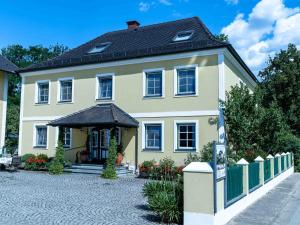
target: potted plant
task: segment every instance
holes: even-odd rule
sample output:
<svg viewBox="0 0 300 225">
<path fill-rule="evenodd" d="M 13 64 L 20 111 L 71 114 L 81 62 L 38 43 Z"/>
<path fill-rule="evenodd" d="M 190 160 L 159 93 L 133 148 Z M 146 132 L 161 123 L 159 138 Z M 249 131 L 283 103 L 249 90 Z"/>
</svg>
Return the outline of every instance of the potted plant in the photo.
<svg viewBox="0 0 300 225">
<path fill-rule="evenodd" d="M 88 160 L 89 151 L 86 149 L 80 152 L 80 161 L 83 162 L 87 162 Z"/>
<path fill-rule="evenodd" d="M 120 166 L 123 160 L 124 156 L 124 152 L 122 144 L 119 144 L 117 148 L 117 152 L 116 165 L 119 166 Z"/>
</svg>

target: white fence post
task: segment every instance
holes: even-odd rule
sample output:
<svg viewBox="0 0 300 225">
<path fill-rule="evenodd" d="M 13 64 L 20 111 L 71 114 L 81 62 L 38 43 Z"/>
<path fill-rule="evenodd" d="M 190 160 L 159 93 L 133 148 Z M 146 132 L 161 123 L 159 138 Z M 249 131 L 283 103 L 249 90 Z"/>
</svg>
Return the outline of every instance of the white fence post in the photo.
<svg viewBox="0 0 300 225">
<path fill-rule="evenodd" d="M 259 163 L 259 184 L 262 185 L 264 184 L 264 159 L 262 157 L 258 156 L 254 161 Z"/>
<path fill-rule="evenodd" d="M 267 160 L 270 160 L 270 168 L 271 174 L 270 178 L 273 179 L 274 177 L 274 157 L 273 156 L 269 154 L 267 157 Z"/>
<path fill-rule="evenodd" d="M 249 171 L 248 173 L 249 168 L 247 167 L 249 167 L 249 163 L 243 158 L 241 159 L 237 162 L 237 165 L 239 165 L 243 166 L 243 194 L 244 194 L 248 195 L 249 193 Z"/>
</svg>

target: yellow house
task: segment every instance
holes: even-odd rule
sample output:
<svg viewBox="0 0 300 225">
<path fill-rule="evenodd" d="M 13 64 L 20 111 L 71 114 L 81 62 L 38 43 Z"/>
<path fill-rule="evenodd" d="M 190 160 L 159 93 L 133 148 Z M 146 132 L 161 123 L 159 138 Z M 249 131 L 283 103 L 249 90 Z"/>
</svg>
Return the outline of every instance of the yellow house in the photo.
<svg viewBox="0 0 300 225">
<path fill-rule="evenodd" d="M 127 29 L 106 33 L 56 58 L 19 71 L 22 77 L 21 109 L 19 143 L 19 154 L 34 153 L 44 153 L 50 156 L 54 156 L 60 129 L 62 131 L 65 149 L 65 158 L 72 161 L 102 163 L 107 157 L 112 127 L 115 132 L 119 146 L 125 153 L 123 162 L 134 168 L 145 160 L 159 160 L 167 156 L 173 158 L 178 165 L 183 164 L 184 160 L 189 152 L 200 153 L 202 147 L 210 141 L 219 139 L 217 125 L 212 122 L 219 114 L 219 100 L 225 100 L 225 91 L 235 84 L 243 82 L 252 90 L 256 84 L 256 78 L 230 44 L 217 40 L 197 17 L 146 26 L 142 26 L 136 21 L 129 21 Z"/>
<path fill-rule="evenodd" d="M 4 148 L 5 143 L 6 123 L 7 100 L 8 92 L 8 75 L 15 72 L 18 69 L 17 66 L 12 63 L 2 56 L 0 54 L 0 149 Z M 1 151 L 0 151 L 1 154 L 3 152 Z"/>
</svg>

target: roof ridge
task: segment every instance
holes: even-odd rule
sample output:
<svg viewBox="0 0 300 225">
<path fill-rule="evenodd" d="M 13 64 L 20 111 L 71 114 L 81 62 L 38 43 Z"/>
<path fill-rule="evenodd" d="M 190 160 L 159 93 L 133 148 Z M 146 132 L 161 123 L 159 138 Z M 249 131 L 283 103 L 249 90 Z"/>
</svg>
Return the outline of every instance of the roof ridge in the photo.
<svg viewBox="0 0 300 225">
<path fill-rule="evenodd" d="M 111 104 L 111 110 L 113 118 L 114 121 L 118 122 L 119 121 L 117 115 L 115 111 L 115 106 L 112 102 Z"/>
</svg>

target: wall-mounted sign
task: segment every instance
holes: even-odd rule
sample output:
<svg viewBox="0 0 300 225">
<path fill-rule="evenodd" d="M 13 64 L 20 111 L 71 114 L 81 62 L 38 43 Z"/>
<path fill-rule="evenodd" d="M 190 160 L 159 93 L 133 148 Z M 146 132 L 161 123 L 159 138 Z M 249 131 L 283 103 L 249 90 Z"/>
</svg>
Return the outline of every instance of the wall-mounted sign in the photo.
<svg viewBox="0 0 300 225">
<path fill-rule="evenodd" d="M 225 177 L 226 173 L 225 171 L 226 165 L 226 148 L 224 144 L 215 144 L 214 151 L 215 156 L 214 157 L 215 161 L 216 177 L 217 179 Z"/>
</svg>

